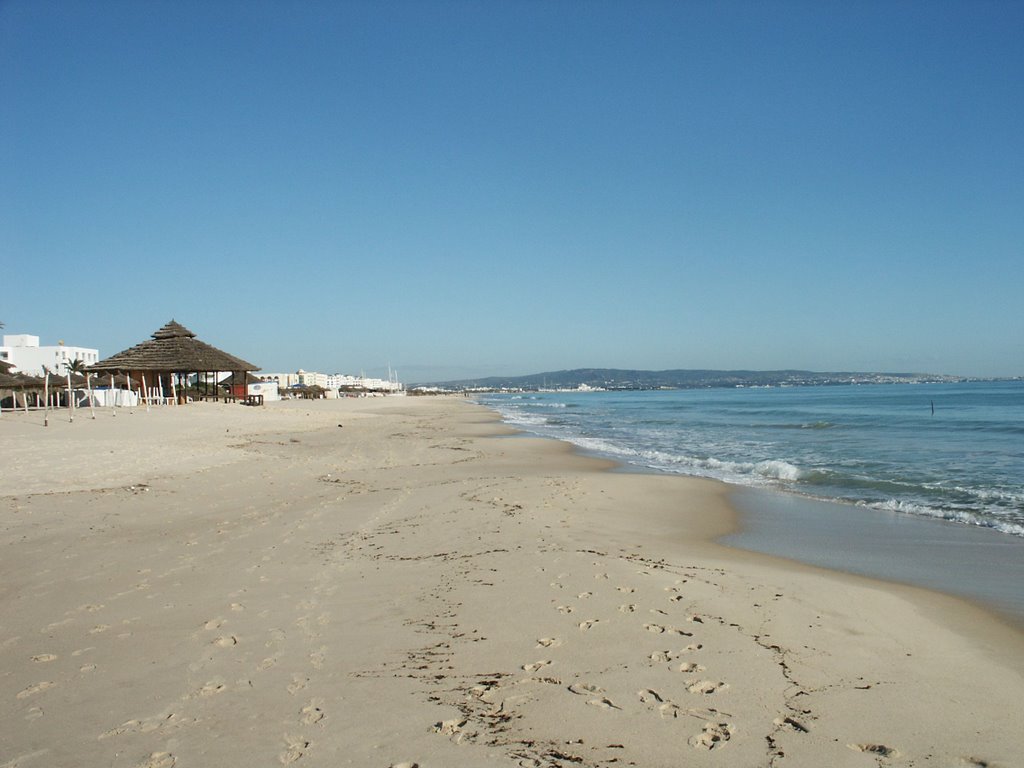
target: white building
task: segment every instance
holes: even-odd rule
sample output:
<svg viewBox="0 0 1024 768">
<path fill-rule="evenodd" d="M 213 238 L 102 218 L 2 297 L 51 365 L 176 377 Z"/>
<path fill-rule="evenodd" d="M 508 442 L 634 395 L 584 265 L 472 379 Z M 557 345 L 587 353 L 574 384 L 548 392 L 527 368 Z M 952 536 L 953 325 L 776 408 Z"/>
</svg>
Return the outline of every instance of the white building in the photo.
<svg viewBox="0 0 1024 768">
<path fill-rule="evenodd" d="M 301 369 L 297 373 L 299 384 L 305 386 L 318 386 L 325 389 L 329 388 L 328 383 L 329 375 L 315 372 L 308 372 Z"/>
<path fill-rule="evenodd" d="M 263 382 L 276 382 L 281 393 L 295 386 L 318 386 L 329 392 L 336 392 L 340 390 L 394 393 L 404 392 L 404 386 L 394 378 L 388 380 L 341 374 L 328 374 L 306 371 L 301 369 L 294 373 L 269 373 L 261 372 L 257 377 Z"/>
<path fill-rule="evenodd" d="M 13 365 L 15 371 L 31 375 L 43 375 L 44 367 L 53 373 L 64 375 L 67 371 L 67 366 L 76 360 L 82 360 L 87 366 L 99 362 L 99 353 L 98 349 L 69 346 L 62 341 L 55 346 L 40 346 L 38 336 L 23 334 L 5 334 L 0 349 L 0 359 Z"/>
<path fill-rule="evenodd" d="M 298 384 L 299 384 L 298 373 L 269 373 L 261 372 L 255 375 L 263 382 L 276 382 L 280 392 Z"/>
</svg>

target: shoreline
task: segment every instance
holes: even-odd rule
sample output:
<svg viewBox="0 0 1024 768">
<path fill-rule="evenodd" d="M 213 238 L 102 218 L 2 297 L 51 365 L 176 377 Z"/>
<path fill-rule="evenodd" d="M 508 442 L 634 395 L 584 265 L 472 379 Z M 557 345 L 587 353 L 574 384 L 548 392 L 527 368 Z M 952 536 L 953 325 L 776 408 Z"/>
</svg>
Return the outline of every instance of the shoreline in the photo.
<svg viewBox="0 0 1024 768">
<path fill-rule="evenodd" d="M 722 485 L 736 516 L 735 528 L 717 537 L 716 542 L 730 549 L 778 558 L 792 563 L 897 586 L 920 589 L 964 601 L 1024 634 L 1024 595 L 1013 587 L 1024 582 L 1024 539 L 989 528 L 859 506 L 843 500 L 818 498 L 789 490 L 731 484 L 723 480 L 657 470 L 608 457 L 555 437 L 540 436 L 506 424 L 519 435 L 565 443 L 580 455 L 609 462 L 611 471 L 633 474 L 697 479 Z M 958 566 L 954 557 L 969 549 L 977 556 Z M 856 515 L 842 520 L 842 511 L 855 511 Z M 885 542 L 885 537 L 895 534 L 896 543 Z M 838 548 L 833 542 L 843 536 L 844 544 Z M 878 544 L 886 544 L 880 554 Z"/>
<path fill-rule="evenodd" d="M 491 410 L 464 401 L 397 398 L 387 401 L 321 401 L 255 409 L 205 404 L 41 431 L 0 421 L 4 466 L 21 468 L 0 489 L 2 710 L 6 741 L 0 765 L 104 764 L 121 768 L 251 764 L 477 766 L 723 765 L 1013 765 L 1024 681 L 1024 640 L 1019 633 L 958 598 L 817 568 L 713 542 L 736 522 L 726 485 L 703 479 L 606 471 L 612 463 L 578 454 L 572 445 L 542 438 L 491 439 L 513 431 Z"/>
<path fill-rule="evenodd" d="M 861 576 L 892 584 L 927 590 L 965 601 L 989 613 L 1019 631 L 1024 632 L 1024 596 L 1016 586 L 1024 582 L 1024 540 L 992 529 L 874 509 L 769 489 L 739 488 L 730 493 L 731 502 L 738 507 L 744 527 L 720 540 L 726 546 L 779 557 L 841 573 Z"/>
</svg>

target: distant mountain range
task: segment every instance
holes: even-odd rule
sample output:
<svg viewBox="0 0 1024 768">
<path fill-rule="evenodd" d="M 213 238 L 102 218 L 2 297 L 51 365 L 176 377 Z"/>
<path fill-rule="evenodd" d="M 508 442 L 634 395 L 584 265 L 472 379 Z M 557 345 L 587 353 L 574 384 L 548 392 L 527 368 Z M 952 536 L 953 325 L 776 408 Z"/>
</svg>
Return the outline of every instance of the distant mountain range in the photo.
<svg viewBox="0 0 1024 768">
<path fill-rule="evenodd" d="M 920 373 L 846 372 L 818 372 L 794 370 L 761 371 L 745 370 L 706 370 L 680 369 L 663 371 L 583 368 L 510 377 L 492 377 L 442 382 L 420 385 L 451 390 L 480 389 L 514 389 L 529 390 L 593 388 L 627 390 L 710 388 L 717 387 L 794 386 L 810 386 L 854 384 L 950 382 L 959 381 L 961 377 Z"/>
</svg>

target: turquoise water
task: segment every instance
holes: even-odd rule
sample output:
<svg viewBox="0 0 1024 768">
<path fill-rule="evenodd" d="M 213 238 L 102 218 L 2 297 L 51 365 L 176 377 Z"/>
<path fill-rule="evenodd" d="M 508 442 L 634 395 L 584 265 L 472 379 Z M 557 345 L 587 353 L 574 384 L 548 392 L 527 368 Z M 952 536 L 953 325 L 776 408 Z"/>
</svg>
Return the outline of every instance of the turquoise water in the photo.
<svg viewBox="0 0 1024 768">
<path fill-rule="evenodd" d="M 818 499 L 834 500 L 874 510 L 985 527 L 1011 536 L 1024 537 L 1024 381 L 913 385 L 880 385 L 617 392 L 550 392 L 480 396 L 479 402 L 498 411 L 508 423 L 532 433 L 571 442 L 589 451 L 644 469 L 716 478 L 737 485 L 778 489 Z"/>
</svg>

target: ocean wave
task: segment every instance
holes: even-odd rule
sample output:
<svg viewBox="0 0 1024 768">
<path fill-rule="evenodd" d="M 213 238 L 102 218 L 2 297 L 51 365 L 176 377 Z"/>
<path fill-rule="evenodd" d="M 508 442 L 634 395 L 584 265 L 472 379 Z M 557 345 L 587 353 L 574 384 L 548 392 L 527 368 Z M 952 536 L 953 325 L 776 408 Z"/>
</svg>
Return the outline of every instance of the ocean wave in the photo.
<svg viewBox="0 0 1024 768">
<path fill-rule="evenodd" d="M 992 488 L 970 487 L 959 485 L 950 486 L 940 483 L 923 483 L 922 487 L 933 492 L 946 495 L 957 495 L 989 504 L 1014 508 L 1024 513 L 1024 492 L 1013 490 L 1008 490 L 996 487 Z"/>
<path fill-rule="evenodd" d="M 780 460 L 765 460 L 757 463 L 754 467 L 754 471 L 758 474 L 764 477 L 789 482 L 795 482 L 799 480 L 806 474 L 798 467 L 788 462 Z"/>
<path fill-rule="evenodd" d="M 815 421 L 813 422 L 795 422 L 773 423 L 757 426 L 764 426 L 768 428 L 776 429 L 813 430 L 820 430 L 838 428 L 840 425 L 836 423 L 827 421 Z"/>
<path fill-rule="evenodd" d="M 1004 533 L 1024 538 L 1024 524 L 1016 521 L 1003 519 L 999 517 L 981 514 L 973 511 L 939 508 L 904 500 L 890 499 L 882 502 L 870 502 L 858 501 L 855 505 L 886 511 L 944 520 L 956 523 L 988 528 Z"/>
<path fill-rule="evenodd" d="M 499 411 L 504 421 L 515 426 L 519 426 L 538 427 L 547 424 L 547 418 L 541 415 L 515 411 Z"/>
</svg>

